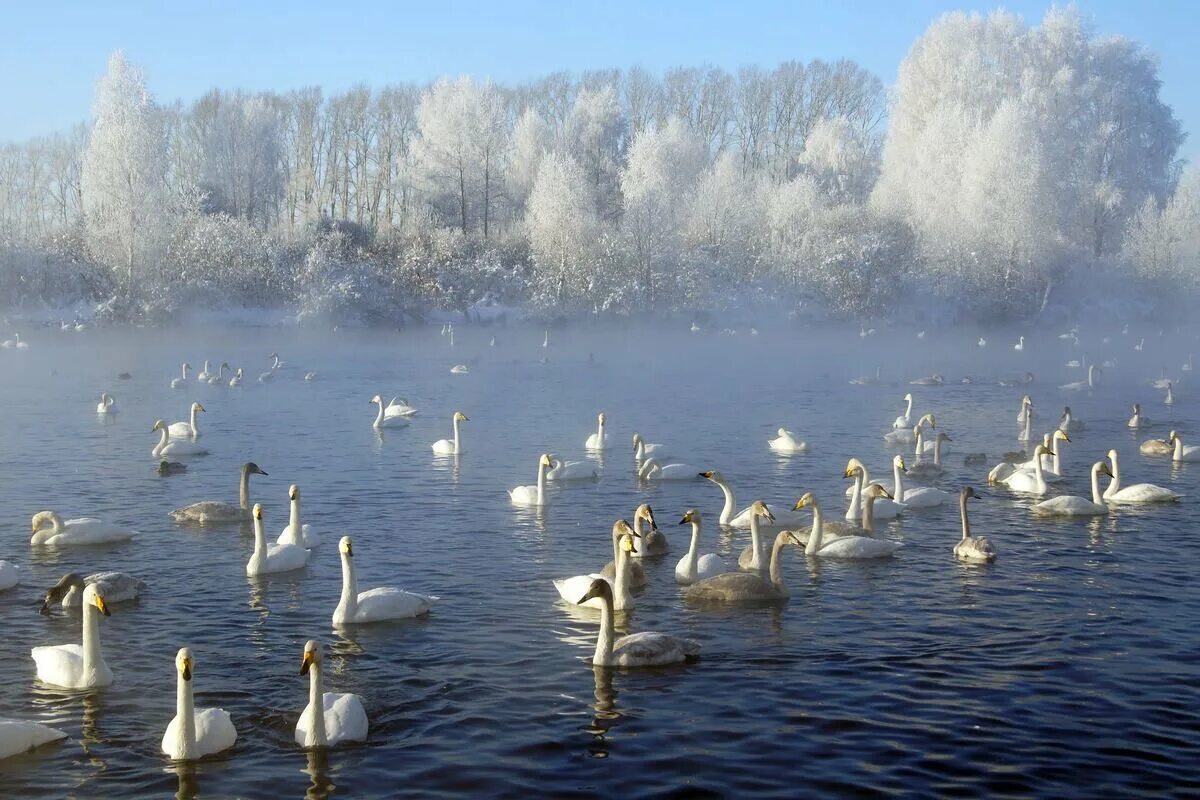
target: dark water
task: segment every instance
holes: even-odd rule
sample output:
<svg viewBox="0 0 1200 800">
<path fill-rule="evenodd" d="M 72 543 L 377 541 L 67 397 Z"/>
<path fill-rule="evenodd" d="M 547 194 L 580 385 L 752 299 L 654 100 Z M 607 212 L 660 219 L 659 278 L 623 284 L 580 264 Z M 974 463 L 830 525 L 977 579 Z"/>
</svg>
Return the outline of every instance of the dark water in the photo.
<svg viewBox="0 0 1200 800">
<path fill-rule="evenodd" d="M 997 338 L 982 352 L 972 332 L 918 342 L 911 332 L 775 331 L 756 337 L 649 331 L 555 332 L 545 365 L 539 330 L 485 331 L 460 330 L 454 349 L 434 333 L 321 336 L 277 330 L 207 330 L 186 334 L 31 331 L 29 351 L 0 351 L 0 556 L 25 568 L 24 585 L 0 595 L 0 714 L 41 720 L 70 732 L 67 743 L 0 763 L 0 795 L 7 797 L 266 797 L 712 795 L 785 797 L 905 793 L 990 796 L 1112 796 L 1171 792 L 1200 782 L 1200 590 L 1194 574 L 1198 468 L 1140 456 L 1125 425 L 1131 401 L 1142 400 L 1158 434 L 1196 430 L 1192 384 L 1182 381 L 1173 410 L 1143 381 L 1187 356 L 1184 339 L 1154 339 L 1138 354 L 1132 337 L 1092 343 L 1091 357 L 1120 359 L 1092 394 L 1067 395 L 1054 387 L 1080 376 L 1062 365 L 1081 351 L 1045 333 L 1020 355 Z M 674 524 L 689 505 L 706 513 L 705 548 L 732 557 L 746 542 L 714 530 L 721 492 L 706 482 L 643 487 L 632 477 L 631 432 L 671 445 L 689 463 L 724 471 L 745 505 L 756 497 L 788 506 L 806 489 L 841 510 L 845 460 L 857 454 L 882 475 L 891 455 L 879 435 L 899 412 L 905 386 L 850 386 L 846 380 L 880 366 L 889 381 L 924 374 L 1007 376 L 1033 368 L 1041 431 L 1068 401 L 1089 427 L 1067 446 L 1068 491 L 1088 494 L 1087 467 L 1113 445 L 1121 451 L 1126 482 L 1153 481 L 1188 495 L 1179 505 L 1123 509 L 1101 520 L 1053 521 L 1032 518 L 1028 499 L 986 489 L 972 521 L 1001 551 L 993 566 L 961 566 L 951 557 L 959 526 L 955 506 L 908 513 L 884 533 L 905 543 L 895 560 L 823 564 L 788 551 L 784 569 L 793 597 L 782 607 L 711 609 L 686 606 L 672 576 L 688 535 Z M 624 628 L 673 632 L 702 641 L 703 659 L 686 668 L 610 674 L 589 666 L 597 620 L 559 603 L 550 579 L 595 570 L 610 556 L 610 524 L 646 500 L 672 538 L 672 554 L 646 564 L 650 581 Z M 100 634 L 115 685 L 93 693 L 60 692 L 36 681 L 30 646 L 79 640 L 79 614 L 38 615 L 39 593 L 65 571 L 128 570 L 151 584 L 143 600 L 114 607 Z M 286 522 L 288 484 L 303 487 L 306 517 L 324 538 L 304 571 L 253 580 L 243 575 L 252 540 L 247 530 L 179 530 L 165 512 L 198 499 L 236 499 L 236 468 L 251 458 L 271 474 L 253 483 L 273 538 Z M 1012 450 L 1021 388 L 949 385 L 914 389 L 918 413 L 932 409 L 955 440 L 943 488 L 982 482 L 986 468 L 964 468 L 963 453 Z M 305 639 L 326 643 L 327 689 L 362 694 L 372 725 L 368 743 L 310 756 L 295 746 L 292 731 L 308 689 L 297 673 Z M 159 752 L 161 734 L 174 712 L 175 651 L 185 644 L 195 652 L 197 702 L 227 708 L 240 732 L 235 749 L 183 770 Z M 329 618 L 341 588 L 336 539 L 353 534 L 361 586 L 398 585 L 442 597 L 428 618 L 334 633 Z M 600 482 L 554 491 L 542 515 L 510 507 L 505 487 L 532 482 L 538 453 L 548 450 L 576 459 L 600 409 L 607 411 L 613 440 Z M 142 534 L 130 544 L 52 551 L 28 545 L 28 518 L 43 507 L 128 524 Z M 180 420 L 193 397 L 206 405 L 203 442 L 213 451 L 182 475 L 161 478 L 152 471 L 153 419 Z M 256 376 L 274 348 L 289 362 L 274 384 L 169 390 L 180 360 L 224 359 Z M 368 397 L 403 394 L 422 410 L 409 428 L 376 436 Z M 810 454 L 780 459 L 764 444 L 782 424 L 809 440 Z M 463 456 L 434 458 L 428 443 L 449 435 L 452 411 L 465 411 Z M 120 412 L 108 421 L 92 413 L 101 390 L 114 392 Z M 459 361 L 472 364 L 469 376 L 448 373 Z"/>
</svg>

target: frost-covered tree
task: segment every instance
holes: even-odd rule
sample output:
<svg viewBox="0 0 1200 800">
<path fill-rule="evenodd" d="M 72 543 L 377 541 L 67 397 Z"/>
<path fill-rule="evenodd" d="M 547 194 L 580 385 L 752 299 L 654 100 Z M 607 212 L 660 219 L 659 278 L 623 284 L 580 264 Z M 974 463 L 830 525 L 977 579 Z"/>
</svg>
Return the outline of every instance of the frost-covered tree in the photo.
<svg viewBox="0 0 1200 800">
<path fill-rule="evenodd" d="M 1149 196 L 1131 220 L 1125 236 L 1124 257 L 1140 275 L 1176 287 L 1180 285 L 1200 286 L 1200 166 L 1192 165 L 1184 174 L 1173 196 L 1161 207 Z"/>
<path fill-rule="evenodd" d="M 548 300 L 559 305 L 585 296 L 592 280 L 591 267 L 599 226 L 589 179 L 582 169 L 569 155 L 550 154 L 543 160 L 529 197 L 526 219 L 536 272 L 536 282 L 539 292 Z"/>
<path fill-rule="evenodd" d="M 509 153 L 507 159 L 507 190 L 509 199 L 513 206 L 519 213 L 523 213 L 530 193 L 536 179 L 543 160 L 551 148 L 551 144 L 546 124 L 534 108 L 526 108 L 518 119 L 509 142 Z"/>
<path fill-rule="evenodd" d="M 125 272 L 126 292 L 132 298 L 137 267 L 161 246 L 169 217 L 164 188 L 165 150 L 160 112 L 148 93 L 142 72 L 128 62 L 119 50 L 109 59 L 107 72 L 98 85 L 93 129 L 82 166 L 81 189 L 89 250 L 101 261 Z"/>
<path fill-rule="evenodd" d="M 618 178 L 624 130 L 624 122 L 613 86 L 605 86 L 595 90 L 581 89 L 566 121 L 564 131 L 565 149 L 584 171 L 592 187 L 593 194 L 599 207 L 606 216 L 615 215 L 617 208 Z"/>
<path fill-rule="evenodd" d="M 864 131 L 855 127 L 844 115 L 817 121 L 809 132 L 797 162 L 833 202 L 862 202 L 873 187 L 878 169 L 878 158 L 872 138 Z"/>
</svg>

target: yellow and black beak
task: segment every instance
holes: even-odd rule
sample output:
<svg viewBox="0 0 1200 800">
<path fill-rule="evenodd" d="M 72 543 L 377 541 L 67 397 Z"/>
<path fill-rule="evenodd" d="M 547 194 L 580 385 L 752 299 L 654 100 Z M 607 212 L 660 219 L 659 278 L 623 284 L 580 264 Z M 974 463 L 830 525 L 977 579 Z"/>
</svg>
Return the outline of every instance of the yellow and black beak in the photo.
<svg viewBox="0 0 1200 800">
<path fill-rule="evenodd" d="M 95 600 L 95 604 L 98 610 L 105 616 L 111 616 L 106 604 L 102 596 L 96 593 Z"/>
<path fill-rule="evenodd" d="M 186 681 L 190 681 L 192 677 L 192 659 L 186 657 L 183 661 L 182 677 Z"/>
<path fill-rule="evenodd" d="M 711 479 L 714 474 L 712 471 L 707 471 L 699 473 L 699 477 L 702 477 L 707 479 Z"/>
<path fill-rule="evenodd" d="M 305 675 L 308 673 L 310 666 L 314 663 L 313 652 L 308 650 L 306 650 L 303 655 L 301 667 L 299 673 L 301 675 Z"/>
<path fill-rule="evenodd" d="M 854 477 L 855 472 L 855 468 L 849 468 L 845 470 L 843 477 L 848 478 Z"/>
</svg>

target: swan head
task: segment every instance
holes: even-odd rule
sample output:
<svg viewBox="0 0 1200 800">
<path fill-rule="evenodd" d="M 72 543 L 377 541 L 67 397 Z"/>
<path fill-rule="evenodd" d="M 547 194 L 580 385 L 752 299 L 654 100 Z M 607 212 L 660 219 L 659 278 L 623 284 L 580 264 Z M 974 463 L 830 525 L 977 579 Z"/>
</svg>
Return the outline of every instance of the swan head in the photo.
<svg viewBox="0 0 1200 800">
<path fill-rule="evenodd" d="M 550 468 L 553 466 L 553 462 L 556 457 L 552 454 L 542 454 L 539 460 L 539 467 L 543 467 Z"/>
<path fill-rule="evenodd" d="M 642 435 L 641 437 L 640 433 L 635 432 L 632 437 L 632 442 L 635 452 L 643 442 Z"/>
<path fill-rule="evenodd" d="M 252 510 L 253 519 L 257 522 L 262 522 L 264 515 L 263 506 L 259 503 L 255 503 Z"/>
<path fill-rule="evenodd" d="M 201 403 L 197 402 L 193 402 L 190 409 L 194 412 L 205 412 L 206 410 Z"/>
<path fill-rule="evenodd" d="M 1027 394 L 1022 397 L 1022 407 L 1032 407 L 1033 403 L 1032 399 L 1030 395 Z"/>
<path fill-rule="evenodd" d="M 843 476 L 845 478 L 850 478 L 861 472 L 865 472 L 865 465 L 857 458 L 853 457 L 848 460 Z"/>
<path fill-rule="evenodd" d="M 886 490 L 881 484 L 873 483 L 867 487 L 865 494 L 869 497 L 893 499 L 893 495 Z"/>
<path fill-rule="evenodd" d="M 1102 461 L 1100 462 L 1096 462 L 1093 466 L 1093 471 L 1112 477 L 1112 472 L 1107 462 Z"/>
<path fill-rule="evenodd" d="M 1174 443 L 1178 436 L 1177 432 L 1173 429 L 1169 434 L 1167 440 L 1170 443 Z"/>
<path fill-rule="evenodd" d="M 453 418 L 453 421 L 458 422 L 462 422 L 469 421 L 469 419 L 464 413 L 460 411 L 456 411 Z"/>
<path fill-rule="evenodd" d="M 1107 454 L 1107 458 L 1111 461 L 1115 462 L 1118 457 L 1118 452 L 1114 449 L 1110 449 Z"/>
<path fill-rule="evenodd" d="M 960 492 L 960 499 L 964 501 L 971 499 L 979 499 L 979 496 L 972 486 L 965 486 Z"/>
<path fill-rule="evenodd" d="M 155 421 L 151 432 L 162 430 L 165 426 L 164 420 L 160 419 Z"/>
<path fill-rule="evenodd" d="M 51 604 L 59 603 L 72 588 L 86 589 L 83 578 L 79 574 L 71 572 L 65 575 L 53 586 L 46 591 L 40 613 L 49 614 Z"/>
<path fill-rule="evenodd" d="M 1133 412 L 1135 416 L 1141 415 L 1140 414 L 1140 403 L 1135 403 L 1133 406 Z"/>
<path fill-rule="evenodd" d="M 270 474 L 263 470 L 254 462 L 247 462 L 242 466 L 242 471 L 247 474 L 259 474 L 265 476 Z"/>
<path fill-rule="evenodd" d="M 619 546 L 624 553 L 634 554 L 638 552 L 634 543 L 634 535 L 632 532 L 622 535 L 619 541 Z"/>
<path fill-rule="evenodd" d="M 352 544 L 351 538 L 348 536 L 343 536 L 339 541 L 339 552 L 346 557 L 349 558 L 353 557 Z"/>
<path fill-rule="evenodd" d="M 379 394 L 377 394 L 370 398 L 369 403 L 383 405 L 384 402 L 382 398 Z"/>
<path fill-rule="evenodd" d="M 817 503 L 816 498 L 812 492 L 805 492 L 796 502 L 793 508 L 795 512 L 807 507 L 815 507 Z"/>
<path fill-rule="evenodd" d="M 192 366 L 191 364 L 187 362 L 183 362 L 182 367 L 182 368 L 185 372 L 190 370 L 194 368 Z"/>
<path fill-rule="evenodd" d="M 600 412 L 598 416 L 598 420 L 601 425 L 606 424 L 606 415 L 604 412 Z"/>
<path fill-rule="evenodd" d="M 639 520 L 643 520 L 649 523 L 653 532 L 658 530 L 651 506 L 648 504 L 641 504 L 635 511 L 635 521 Z"/>
<path fill-rule="evenodd" d="M 179 649 L 175 661 L 177 670 L 184 681 L 190 681 L 192 677 L 192 671 L 194 662 L 190 648 L 184 647 Z"/>
<path fill-rule="evenodd" d="M 913 395 L 910 393 L 906 393 L 904 396 L 903 400 L 906 402 L 912 402 L 913 400 Z"/>
<path fill-rule="evenodd" d="M 227 370 L 231 369 L 230 365 L 227 364 L 229 363 L 222 361 L 218 368 L 222 368 Z"/>
<path fill-rule="evenodd" d="M 105 616 L 111 616 L 103 597 L 97 588 L 94 584 L 90 584 L 84 589 L 83 604 L 85 607 L 90 605 L 95 607 Z"/>
<path fill-rule="evenodd" d="M 723 476 L 719 471 L 710 471 L 698 473 L 698 476 L 706 479 L 718 484 L 725 482 Z"/>
<path fill-rule="evenodd" d="M 1037 458 L 1043 455 L 1050 455 L 1050 450 L 1043 444 L 1039 444 L 1035 449 L 1033 455 L 1034 458 Z"/>
<path fill-rule="evenodd" d="M 33 516 L 31 522 L 32 528 L 31 533 L 35 534 L 44 527 L 61 527 L 61 521 L 56 512 L 49 510 L 39 512 Z"/>
<path fill-rule="evenodd" d="M 612 588 L 607 580 L 597 579 L 592 581 L 586 593 L 577 603 L 581 604 L 593 598 L 603 598 L 605 597 L 612 598 Z"/>
<path fill-rule="evenodd" d="M 755 500 L 751 507 L 754 516 L 763 518 L 773 523 L 776 520 L 773 514 L 762 500 Z"/>
<path fill-rule="evenodd" d="M 894 467 L 898 469 L 902 472 L 908 472 L 902 456 L 898 454 L 893 458 L 893 463 Z"/>
<path fill-rule="evenodd" d="M 1067 432 L 1059 429 L 1054 432 L 1053 436 L 1053 440 L 1058 441 L 1064 441 L 1069 443 L 1071 441 Z M 1067 413 L 1069 414 L 1069 408 Z"/>
<path fill-rule="evenodd" d="M 694 508 L 686 510 L 678 525 L 683 525 L 691 523 L 698 524 L 700 523 L 701 517 L 700 512 Z"/>
<path fill-rule="evenodd" d="M 294 501 L 300 499 L 300 492 L 298 486 L 294 484 L 289 487 L 289 500 Z"/>
<path fill-rule="evenodd" d="M 615 522 L 613 528 L 613 535 L 618 538 L 624 535 L 639 537 L 639 535 L 626 520 L 621 519 Z"/>
<path fill-rule="evenodd" d="M 319 644 L 314 640 L 308 640 L 305 645 L 299 675 L 306 675 L 311 667 L 315 665 L 319 670 L 323 659 L 322 650 Z"/>
</svg>

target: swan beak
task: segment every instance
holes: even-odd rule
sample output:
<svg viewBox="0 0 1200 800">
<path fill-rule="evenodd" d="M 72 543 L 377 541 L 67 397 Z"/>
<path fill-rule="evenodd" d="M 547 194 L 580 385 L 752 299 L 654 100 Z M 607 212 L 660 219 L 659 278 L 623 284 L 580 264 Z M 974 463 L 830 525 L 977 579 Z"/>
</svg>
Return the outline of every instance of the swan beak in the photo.
<svg viewBox="0 0 1200 800">
<path fill-rule="evenodd" d="M 776 519 L 773 513 L 768 509 L 766 509 L 765 517 L 769 522 L 774 523 Z"/>
<path fill-rule="evenodd" d="M 301 667 L 298 675 L 306 675 L 308 672 L 310 667 L 313 663 L 313 655 L 312 651 L 308 651 L 306 650 L 303 655 Z"/>
<path fill-rule="evenodd" d="M 883 493 L 885 498 L 890 499 L 894 499 L 894 495 L 886 490 L 887 489 L 883 489 Z"/>
<path fill-rule="evenodd" d="M 1062 439 L 1067 442 L 1071 442 L 1071 441 L 1068 434 L 1064 431 L 1063 433 L 1062 431 Z"/>
<path fill-rule="evenodd" d="M 190 681 L 192 677 L 192 659 L 186 657 L 183 661 L 182 676 L 185 681 Z"/>
<path fill-rule="evenodd" d="M 850 478 L 854 476 L 855 472 L 855 468 L 848 468 L 844 473 L 843 478 Z"/>
<path fill-rule="evenodd" d="M 712 479 L 714 474 L 712 471 L 707 471 L 698 473 L 698 477 L 701 477 L 707 479 Z"/>
<path fill-rule="evenodd" d="M 96 594 L 95 604 L 104 616 L 112 616 L 102 596 L 98 594 Z"/>
<path fill-rule="evenodd" d="M 50 615 L 50 607 L 51 597 L 50 593 L 47 593 L 39 610 L 39 613 L 45 615 Z"/>
<path fill-rule="evenodd" d="M 206 412 L 206 410 L 203 406 L 198 404 L 197 410 L 201 412 Z"/>
<path fill-rule="evenodd" d="M 686 515 L 679 521 L 678 525 L 683 525 L 687 524 L 690 520 L 689 519 Z"/>
<path fill-rule="evenodd" d="M 1113 473 L 1107 463 L 1103 463 L 1101 467 L 1100 472 L 1112 478 Z"/>
</svg>

